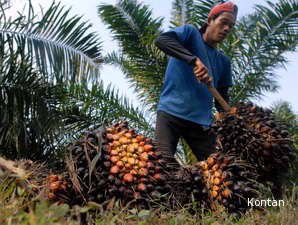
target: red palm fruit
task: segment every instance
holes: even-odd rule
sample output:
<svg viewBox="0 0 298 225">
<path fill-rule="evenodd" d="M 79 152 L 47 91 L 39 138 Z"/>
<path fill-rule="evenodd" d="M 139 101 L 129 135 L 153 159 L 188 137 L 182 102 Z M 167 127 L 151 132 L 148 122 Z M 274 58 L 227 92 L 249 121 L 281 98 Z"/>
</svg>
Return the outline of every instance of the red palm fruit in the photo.
<svg viewBox="0 0 298 225">
<path fill-rule="evenodd" d="M 134 165 L 136 161 L 134 158 L 130 157 L 129 159 L 128 157 L 128 163 L 131 163 L 129 164 Z"/>
<path fill-rule="evenodd" d="M 148 169 L 144 168 L 140 168 L 139 171 L 139 175 L 143 176 L 147 176 L 148 174 Z"/>
<path fill-rule="evenodd" d="M 60 185 L 60 181 L 56 181 L 51 183 L 50 182 L 49 189 L 53 191 L 57 191 L 59 189 Z"/>
<path fill-rule="evenodd" d="M 138 141 L 139 142 L 143 141 L 144 140 L 144 136 L 142 135 L 138 135 L 136 138 Z"/>
<path fill-rule="evenodd" d="M 107 133 L 106 138 L 109 140 L 113 140 L 113 134 L 109 133 Z"/>
<path fill-rule="evenodd" d="M 139 185 L 138 183 L 137 190 L 142 191 L 146 191 L 146 185 L 144 183 L 140 183 Z"/>
<path fill-rule="evenodd" d="M 127 147 L 127 151 L 130 153 L 134 153 L 135 149 L 133 145 L 130 145 Z"/>
<path fill-rule="evenodd" d="M 157 173 L 153 175 L 153 178 L 156 180 L 161 180 L 162 178 L 161 174 L 159 173 Z"/>
<path fill-rule="evenodd" d="M 214 178 L 213 180 L 213 184 L 218 185 L 222 182 L 221 181 L 219 178 Z"/>
<path fill-rule="evenodd" d="M 120 136 L 116 134 L 113 135 L 113 140 L 115 140 L 115 141 L 120 139 Z"/>
<path fill-rule="evenodd" d="M 207 170 L 208 168 L 208 164 L 204 161 L 202 161 L 198 163 L 200 167 L 204 170 Z"/>
<path fill-rule="evenodd" d="M 144 145 L 144 150 L 147 152 L 151 151 L 153 148 L 153 146 L 148 144 Z"/>
<path fill-rule="evenodd" d="M 112 167 L 111 166 L 110 173 L 115 174 L 119 173 L 120 169 L 117 165 Z"/>
<path fill-rule="evenodd" d="M 216 165 L 212 166 L 212 171 L 214 171 L 214 172 L 218 170 L 219 169 L 219 165 L 218 164 L 214 164 Z"/>
<path fill-rule="evenodd" d="M 113 156 L 117 156 L 118 155 L 118 151 L 114 149 L 110 151 L 110 154 Z"/>
<path fill-rule="evenodd" d="M 227 189 L 226 189 L 221 192 L 222 196 L 226 198 L 230 197 L 232 193 L 231 190 Z"/>
<path fill-rule="evenodd" d="M 212 187 L 212 191 L 218 191 L 220 189 L 219 186 L 215 185 Z"/>
<path fill-rule="evenodd" d="M 119 157 L 117 156 L 112 156 L 110 159 L 111 162 L 113 163 L 117 163 L 119 161 Z"/>
<path fill-rule="evenodd" d="M 129 163 L 125 163 L 124 167 L 127 169 L 131 169 L 132 167 L 133 166 Z"/>
<path fill-rule="evenodd" d="M 140 168 L 148 166 L 146 165 L 148 164 L 144 161 L 141 161 L 141 159 L 138 163 L 138 165 Z"/>
<path fill-rule="evenodd" d="M 118 141 L 113 141 L 113 146 L 116 147 L 120 146 L 122 144 Z"/>
<path fill-rule="evenodd" d="M 128 132 L 126 134 L 125 132 L 125 137 L 131 139 L 132 137 L 132 133 Z"/>
<path fill-rule="evenodd" d="M 207 163 L 209 167 L 212 167 L 215 163 L 215 159 L 212 157 L 208 157 L 207 159 Z"/>
<path fill-rule="evenodd" d="M 128 173 L 124 175 L 123 178 L 124 182 L 130 183 L 133 182 L 134 178 L 134 176 L 132 174 Z"/>
<path fill-rule="evenodd" d="M 153 163 L 150 161 L 147 162 L 147 167 L 150 168 L 154 168 L 155 167 Z"/>
<path fill-rule="evenodd" d="M 221 177 L 222 173 L 219 171 L 215 171 L 214 174 L 215 177 Z"/>
<path fill-rule="evenodd" d="M 119 161 L 115 164 L 120 168 L 124 167 L 124 163 L 121 161 Z"/>
<path fill-rule="evenodd" d="M 214 199 L 215 198 L 218 196 L 218 192 L 216 191 L 211 191 L 211 195 Z"/>
<path fill-rule="evenodd" d="M 131 174 L 136 175 L 138 174 L 138 171 L 134 169 L 133 168 L 130 172 Z"/>
<path fill-rule="evenodd" d="M 136 138 L 132 138 L 132 143 L 138 143 L 138 140 Z"/>
<path fill-rule="evenodd" d="M 141 146 L 139 146 L 137 150 L 138 153 L 141 154 L 144 152 L 144 148 Z"/>
<path fill-rule="evenodd" d="M 128 139 L 125 137 L 120 137 L 119 142 L 122 144 L 128 144 L 129 143 L 129 139 Z"/>
<path fill-rule="evenodd" d="M 145 152 L 143 152 L 140 156 L 141 160 L 147 161 L 148 159 L 148 154 Z"/>
<path fill-rule="evenodd" d="M 58 181 L 58 176 L 53 174 L 51 175 L 49 175 L 48 178 L 49 181 L 52 182 Z"/>
<path fill-rule="evenodd" d="M 142 140 L 139 144 L 139 146 L 144 146 L 145 144 L 144 140 L 143 142 Z"/>
<path fill-rule="evenodd" d="M 147 143 L 151 143 L 152 141 L 152 139 L 150 138 L 146 138 L 145 141 Z"/>
</svg>

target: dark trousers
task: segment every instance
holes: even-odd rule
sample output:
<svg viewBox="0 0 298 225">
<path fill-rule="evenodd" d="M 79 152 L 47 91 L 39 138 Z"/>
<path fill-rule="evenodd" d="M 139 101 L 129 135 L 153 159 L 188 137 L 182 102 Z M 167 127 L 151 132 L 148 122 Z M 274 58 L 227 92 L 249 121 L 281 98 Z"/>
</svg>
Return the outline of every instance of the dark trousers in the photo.
<svg viewBox="0 0 298 225">
<path fill-rule="evenodd" d="M 178 142 L 181 137 L 185 140 L 194 153 L 198 160 L 205 160 L 209 155 L 215 151 L 215 135 L 208 129 L 204 128 L 198 124 L 190 121 L 179 118 L 162 111 L 158 111 L 157 114 L 155 136 L 156 142 L 158 146 L 162 151 L 170 153 L 175 154 Z"/>
</svg>

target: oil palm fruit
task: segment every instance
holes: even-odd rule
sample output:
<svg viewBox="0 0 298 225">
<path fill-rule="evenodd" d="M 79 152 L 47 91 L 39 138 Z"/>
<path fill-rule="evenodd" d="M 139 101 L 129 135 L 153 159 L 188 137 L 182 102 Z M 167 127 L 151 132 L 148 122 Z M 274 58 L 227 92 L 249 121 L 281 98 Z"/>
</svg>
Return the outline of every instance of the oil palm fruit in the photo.
<svg viewBox="0 0 298 225">
<path fill-rule="evenodd" d="M 231 213 L 237 213 L 244 212 L 248 209 L 247 198 L 256 198 L 257 196 L 259 186 L 257 184 L 255 180 L 257 177 L 256 171 L 249 163 L 239 159 L 238 157 L 220 152 L 217 152 L 210 155 L 205 161 L 201 161 L 195 164 L 195 167 L 198 168 L 197 173 L 202 176 L 205 191 L 208 195 L 208 199 L 204 198 L 203 201 L 207 201 L 207 205 L 212 206 L 216 202 L 222 205 Z"/>
<path fill-rule="evenodd" d="M 175 166 L 167 161 L 157 149 L 151 139 L 137 133 L 132 129 L 128 129 L 128 122 L 121 122 L 107 128 L 102 128 L 88 133 L 69 147 L 70 153 L 66 160 L 68 172 L 74 188 L 79 197 L 77 201 L 95 201 L 100 203 L 106 200 L 112 199 L 115 196 L 124 203 L 140 199 L 152 199 L 170 192 L 169 187 L 165 181 L 171 179 L 167 169 Z"/>
<path fill-rule="evenodd" d="M 265 109 L 249 103 L 240 102 L 236 106 L 236 114 L 232 115 L 228 113 L 223 114 L 215 123 L 213 126 L 214 130 L 217 134 L 217 148 L 222 152 L 229 152 L 239 156 L 253 165 L 256 166 L 260 182 L 274 181 L 277 174 L 286 173 L 294 157 L 294 148 L 288 132 L 287 127 L 276 120 L 271 110 Z"/>
</svg>

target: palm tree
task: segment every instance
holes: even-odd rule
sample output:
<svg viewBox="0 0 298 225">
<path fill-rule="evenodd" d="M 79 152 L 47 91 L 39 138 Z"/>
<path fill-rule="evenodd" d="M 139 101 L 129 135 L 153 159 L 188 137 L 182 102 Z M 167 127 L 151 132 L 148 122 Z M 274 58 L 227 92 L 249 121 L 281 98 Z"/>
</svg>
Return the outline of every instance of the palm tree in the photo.
<svg viewBox="0 0 298 225">
<path fill-rule="evenodd" d="M 234 30 L 220 47 L 231 60 L 233 69 L 233 76 L 234 84 L 231 94 L 231 100 L 232 104 L 241 100 L 255 99 L 261 97 L 265 91 L 270 92 L 276 91 L 278 87 L 276 80 L 275 68 L 286 64 L 285 53 L 295 51 L 298 44 L 298 2 L 295 0 L 280 0 L 278 3 L 274 4 L 267 0 L 267 6 L 257 5 L 253 13 L 243 17 L 238 20 Z M 154 18 L 149 7 L 135 0 L 119 0 L 115 5 L 109 4 L 102 4 L 98 6 L 98 12 L 101 19 L 111 31 L 113 38 L 120 44 L 120 49 L 119 53 L 112 52 L 105 58 L 105 62 L 120 67 L 128 80 L 135 89 L 143 101 L 153 109 L 153 113 L 156 108 L 161 90 L 164 72 L 166 68 L 167 59 L 165 55 L 158 50 L 153 44 L 154 39 L 162 32 L 162 26 L 163 18 Z M 215 4 L 220 1 L 208 0 L 173 0 L 171 28 L 177 26 L 187 23 L 191 23 L 199 27 L 204 23 L 211 8 Z"/>
<path fill-rule="evenodd" d="M 28 15 L 21 14 L 16 18 L 7 17 L 5 8 L 1 7 L 0 24 L 0 154 L 13 158 L 27 158 L 45 160 L 58 155 L 66 144 L 70 142 L 85 130 L 121 119 L 125 119 L 132 122 L 137 129 L 150 131 L 151 127 L 145 117 L 145 112 L 132 106 L 125 97 L 119 95 L 117 91 L 111 85 L 105 88 L 99 76 L 102 61 L 101 50 L 101 43 L 97 35 L 89 31 L 91 25 L 83 21 L 81 17 L 75 16 L 70 16 L 70 11 L 59 4 L 53 3 L 39 20 L 29 0 Z"/>
<path fill-rule="evenodd" d="M 273 71 L 277 67 L 286 64 L 285 53 L 294 51 L 297 46 L 298 42 L 297 36 L 298 32 L 298 3 L 294 0 L 281 0 L 275 4 L 267 2 L 268 6 L 257 5 L 255 12 L 239 19 L 234 30 L 225 43 L 219 46 L 231 59 L 233 65 L 234 83 L 235 83 L 232 94 L 233 101 L 246 100 L 250 98 L 260 97 L 264 91 L 274 91 L 278 88 L 275 78 L 276 76 Z M 119 66 L 123 71 L 129 81 L 142 96 L 144 101 L 155 106 L 157 102 L 163 76 L 167 61 L 164 55 L 157 50 L 153 45 L 153 41 L 162 31 L 161 27 L 163 18 L 153 18 L 152 13 L 149 7 L 134 0 L 119 0 L 117 4 L 113 5 L 109 4 L 102 4 L 98 6 L 99 15 L 103 21 L 111 31 L 114 39 L 118 41 L 120 45 L 120 53 L 112 53 L 106 58 L 106 62 Z M 204 23 L 210 8 L 219 1 L 209 0 L 175 0 L 173 3 L 171 26 L 180 25 L 190 23 L 200 26 Z"/>
</svg>

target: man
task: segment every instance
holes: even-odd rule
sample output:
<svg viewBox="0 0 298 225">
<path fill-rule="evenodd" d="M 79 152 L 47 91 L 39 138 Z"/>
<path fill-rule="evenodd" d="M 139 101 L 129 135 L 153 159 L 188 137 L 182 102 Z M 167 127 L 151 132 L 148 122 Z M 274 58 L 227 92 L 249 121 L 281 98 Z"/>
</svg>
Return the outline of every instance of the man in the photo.
<svg viewBox="0 0 298 225">
<path fill-rule="evenodd" d="M 165 75 L 165 79 L 158 106 L 156 126 L 156 140 L 161 150 L 175 154 L 177 146 L 180 137 L 183 137 L 199 160 L 205 159 L 213 150 L 215 142 L 215 136 L 209 132 L 209 127 L 212 123 L 213 114 L 212 116 L 213 98 L 207 89 L 207 85 L 212 85 L 217 88 L 226 101 L 228 101 L 228 89 L 232 85 L 230 60 L 220 51 L 216 49 L 218 43 L 222 42 L 226 37 L 234 26 L 236 19 L 238 10 L 236 5 L 231 2 L 228 2 L 219 4 L 212 8 L 208 16 L 207 23 L 199 29 L 192 25 L 186 25 L 176 28 L 171 31 L 161 34 L 155 41 L 156 46 L 167 54 L 171 56 L 169 60 Z M 218 111 L 222 110 L 216 101 L 215 105 Z"/>
</svg>

